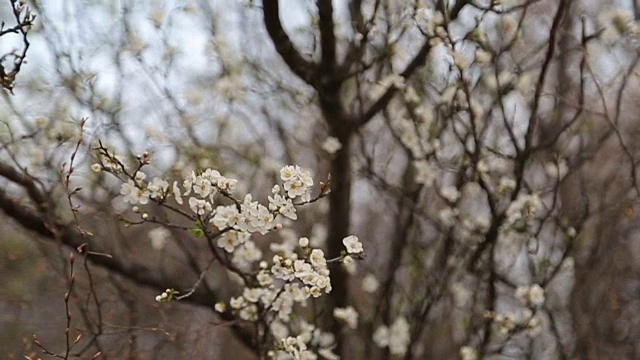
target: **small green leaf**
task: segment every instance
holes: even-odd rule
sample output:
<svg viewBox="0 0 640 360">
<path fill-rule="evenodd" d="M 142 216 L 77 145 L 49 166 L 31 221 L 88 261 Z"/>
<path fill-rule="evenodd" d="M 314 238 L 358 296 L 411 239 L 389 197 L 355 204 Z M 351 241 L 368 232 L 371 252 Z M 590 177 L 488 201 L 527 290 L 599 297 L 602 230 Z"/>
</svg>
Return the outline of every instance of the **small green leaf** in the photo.
<svg viewBox="0 0 640 360">
<path fill-rule="evenodd" d="M 194 228 L 187 230 L 195 237 L 202 237 L 204 235 L 204 231 L 202 229 L 198 228 Z"/>
</svg>

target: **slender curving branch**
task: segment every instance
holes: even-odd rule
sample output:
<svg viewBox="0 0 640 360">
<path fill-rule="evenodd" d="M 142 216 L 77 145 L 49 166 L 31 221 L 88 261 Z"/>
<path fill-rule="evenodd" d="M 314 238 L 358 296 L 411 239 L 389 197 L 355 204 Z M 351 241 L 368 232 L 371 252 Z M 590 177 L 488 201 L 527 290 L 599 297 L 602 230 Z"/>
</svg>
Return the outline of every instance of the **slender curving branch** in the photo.
<svg viewBox="0 0 640 360">
<path fill-rule="evenodd" d="M 51 219 L 45 214 L 40 214 L 35 211 L 26 203 L 19 202 L 4 191 L 0 189 L 0 209 L 8 216 L 12 218 L 25 228 L 44 238 L 52 240 L 86 254 L 109 254 L 111 251 L 103 246 L 100 241 L 91 241 L 78 230 L 74 224 L 67 224 Z M 169 277 L 165 274 L 136 262 L 124 256 L 113 257 L 109 256 L 88 256 L 91 262 L 107 270 L 120 275 L 134 283 L 152 288 L 159 292 L 167 288 L 186 288 L 178 275 Z M 215 303 L 219 300 L 217 294 L 200 287 L 183 300 L 192 304 L 212 309 Z M 232 325 L 234 335 L 249 349 L 254 349 L 254 342 L 253 335 L 244 327 Z M 38 199 L 44 199 L 45 195 L 27 178 L 21 176 L 16 182 L 28 189 L 31 197 Z M 220 314 L 221 320 L 236 324 L 235 318 L 229 313 Z M 5 165 L 0 170 L 6 170 L 11 168 Z M 10 176 L 4 176 L 13 180 Z"/>
<path fill-rule="evenodd" d="M 279 0 L 263 0 L 263 20 L 269 35 L 274 44 L 277 51 L 287 65 L 296 75 L 312 86 L 316 83 L 315 79 L 317 66 L 314 62 L 305 59 L 294 46 L 291 40 L 283 28 L 279 16 Z"/>
<path fill-rule="evenodd" d="M 361 126 L 365 124 L 370 120 L 378 113 L 386 107 L 396 94 L 398 90 L 395 86 L 390 86 L 374 103 L 359 116 L 358 123 Z M 415 71 L 426 63 L 427 56 L 432 47 L 429 39 L 425 39 L 417 54 L 413 58 L 410 63 L 406 67 L 400 74 L 403 78 L 409 78 Z"/>
</svg>

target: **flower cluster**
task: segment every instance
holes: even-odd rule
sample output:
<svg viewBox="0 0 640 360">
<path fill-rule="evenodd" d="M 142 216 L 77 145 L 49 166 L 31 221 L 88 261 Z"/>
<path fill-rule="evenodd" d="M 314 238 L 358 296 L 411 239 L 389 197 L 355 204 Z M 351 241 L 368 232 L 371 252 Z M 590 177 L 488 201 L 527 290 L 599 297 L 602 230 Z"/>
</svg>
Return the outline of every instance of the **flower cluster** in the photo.
<svg viewBox="0 0 640 360">
<path fill-rule="evenodd" d="M 277 359 L 284 359 L 292 357 L 297 360 L 313 360 L 317 359 L 317 355 L 313 352 L 307 349 L 307 345 L 304 340 L 300 335 L 295 337 L 291 336 L 281 340 L 281 351 L 274 357 Z"/>
<path fill-rule="evenodd" d="M 473 348 L 468 346 L 462 346 L 459 351 L 461 360 L 476 360 L 478 359 L 478 355 L 477 351 Z"/>
<path fill-rule="evenodd" d="M 269 204 L 269 210 L 274 211 L 292 220 L 297 220 L 297 215 L 295 206 L 293 204 L 292 199 L 285 195 L 280 194 L 281 190 L 280 186 L 276 185 L 272 188 L 272 196 L 268 196 Z"/>
<path fill-rule="evenodd" d="M 505 335 L 513 333 L 520 330 L 529 330 L 532 335 L 536 334 L 540 327 L 540 319 L 532 310 L 527 308 L 516 313 L 512 312 L 506 312 L 494 314 L 489 314 L 488 317 L 493 320 L 495 326 L 498 332 Z"/>
<path fill-rule="evenodd" d="M 275 255 L 273 259 L 273 265 L 271 268 L 271 272 L 276 279 L 287 281 L 299 280 L 303 285 L 302 289 L 306 300 L 309 296 L 318 297 L 323 293 L 330 293 L 331 287 L 329 276 L 329 272 L 323 251 L 319 249 L 313 249 L 307 259 L 298 259 L 297 253 L 289 257 L 284 257 L 280 255 Z"/>
<path fill-rule="evenodd" d="M 297 305 L 304 307 L 309 299 L 317 298 L 331 291 L 331 283 L 327 266 L 328 261 L 321 249 L 309 247 L 310 243 L 308 238 L 302 237 L 297 240 L 295 250 L 289 246 L 274 247 L 275 249 L 284 250 L 274 255 L 270 264 L 265 261 L 260 262 L 260 269 L 257 274 L 255 287 L 245 287 L 241 295 L 230 299 L 229 304 L 222 303 L 216 304 L 216 310 L 222 312 L 229 310 L 243 320 L 254 321 L 261 315 L 270 323 L 273 337 L 280 345 L 272 355 L 275 359 L 303 358 L 315 359 L 319 352 L 325 358 L 331 359 L 331 348 L 335 345 L 333 338 L 319 337 L 322 332 L 313 326 L 310 330 L 309 325 L 293 316 L 294 308 Z M 334 316 L 353 329 L 357 328 L 358 314 L 352 307 L 334 309 Z M 363 250 L 362 245 L 355 235 L 343 239 L 346 254 L 362 254 Z M 296 336 L 291 336 L 288 328 L 297 328 L 307 329 Z M 317 353 L 309 349 L 318 348 Z"/>
<path fill-rule="evenodd" d="M 620 8 L 611 8 L 609 11 L 603 12 L 599 15 L 599 22 L 603 32 L 602 36 L 606 43 L 614 43 L 620 39 L 618 38 L 627 36 L 633 38 L 638 38 L 640 35 L 640 27 L 629 12 Z"/>
<path fill-rule="evenodd" d="M 184 195 L 187 196 L 193 192 L 195 194 L 201 199 L 206 200 L 204 199 L 212 200 L 216 193 L 220 192 L 224 194 L 229 195 L 235 190 L 237 183 L 236 179 L 229 178 L 222 176 L 217 170 L 207 169 L 198 175 L 194 172 L 191 173 L 188 179 L 184 180 L 183 185 L 185 190 Z M 190 199 L 189 201 L 190 205 L 193 203 Z"/>
<path fill-rule="evenodd" d="M 187 196 L 193 193 L 195 195 L 189 198 L 188 203 L 192 211 L 198 215 L 203 216 L 211 213 L 214 196 L 219 192 L 229 197 L 236 186 L 237 180 L 224 177 L 217 170 L 207 169 L 204 172 L 198 175 L 193 171 L 189 178 L 183 182 L 184 193 L 175 181 L 172 186 L 165 180 L 157 177 L 148 182 L 145 182 L 146 174 L 139 170 L 135 172 L 133 178 L 122 184 L 120 194 L 124 196 L 124 201 L 133 204 L 147 204 L 150 199 L 155 199 L 159 201 L 164 201 L 169 195 L 173 195 L 178 204 L 183 204 L 182 195 Z M 116 163 L 113 159 L 110 163 Z M 109 165 L 105 165 L 106 170 Z"/>
<path fill-rule="evenodd" d="M 282 321 L 287 322 L 296 303 L 304 306 L 310 297 L 316 298 L 331 291 L 331 286 L 327 264 L 323 251 L 319 249 L 312 249 L 306 257 L 300 259 L 296 253 L 286 256 L 276 254 L 273 258 L 273 265 L 269 268 L 266 262 L 261 263 L 261 268 L 256 277 L 260 287 L 250 288 L 244 288 L 243 295 L 231 299 L 230 304 L 233 310 L 243 310 L 247 308 L 254 308 L 258 302 L 263 308 L 271 310 Z M 240 317 L 246 320 L 251 320 L 246 317 L 247 313 L 240 311 Z"/>
<path fill-rule="evenodd" d="M 124 163 L 124 159 L 120 156 L 112 153 L 107 152 L 106 155 L 101 158 L 101 163 L 96 163 L 91 166 L 92 171 L 98 173 L 102 171 L 103 169 L 110 172 L 117 173 L 127 169 Z"/>
<path fill-rule="evenodd" d="M 283 184 L 274 186 L 269 201 L 268 207 L 253 200 L 252 195 L 248 193 L 242 201 L 229 205 L 221 205 L 215 206 L 215 196 L 218 194 L 231 199 L 237 184 L 237 180 L 223 176 L 216 170 L 208 169 L 197 175 L 194 171 L 182 184 L 182 190 L 176 181 L 172 186 L 166 181 L 160 178 L 155 178 L 147 183 L 145 173 L 139 170 L 121 186 L 120 194 L 124 197 L 124 201 L 134 205 L 138 204 L 145 205 L 152 199 L 163 201 L 172 194 L 178 204 L 183 204 L 183 196 L 190 196 L 187 202 L 192 212 L 202 219 L 206 219 L 221 231 L 232 229 L 239 232 L 258 233 L 265 234 L 279 226 L 275 221 L 276 215 L 281 215 L 292 220 L 298 219 L 293 201 L 299 198 L 302 204 L 310 200 L 311 188 L 314 183 L 308 170 L 302 169 L 298 166 L 286 166 L 279 170 Z M 104 165 L 105 169 L 110 170 L 114 165 Z M 109 164 L 120 164 L 113 158 Z"/>
<path fill-rule="evenodd" d="M 232 254 L 232 261 L 235 266 L 243 270 L 248 271 L 251 267 L 252 264 L 262 259 L 262 252 L 251 239 L 251 233 L 235 231 L 231 230 L 224 233 L 217 239 L 217 246 L 223 249 L 227 253 Z"/>
<path fill-rule="evenodd" d="M 287 165 L 280 170 L 280 174 L 281 180 L 284 182 L 283 186 L 287 196 L 292 199 L 300 197 L 302 201 L 306 202 L 310 200 L 310 190 L 314 183 L 309 171 L 301 169 L 299 166 Z"/>
<path fill-rule="evenodd" d="M 269 352 L 269 357 L 279 360 L 286 360 L 302 358 L 317 359 L 318 354 L 323 358 L 329 360 L 337 360 L 340 358 L 332 351 L 335 344 L 335 338 L 333 334 L 328 332 L 323 331 L 314 325 L 303 320 L 299 321 L 295 332 L 296 336 L 291 336 L 289 328 L 277 320 L 271 323 L 270 328 L 273 335 L 279 342 L 275 350 Z M 313 351 L 311 349 L 317 350 L 317 354 Z M 295 338 L 295 344 L 291 339 Z"/>
<path fill-rule="evenodd" d="M 539 284 L 534 284 L 530 286 L 518 286 L 515 292 L 515 296 L 524 304 L 533 307 L 541 306 L 545 300 L 545 291 Z"/>
<path fill-rule="evenodd" d="M 237 205 L 217 206 L 214 215 L 209 221 L 220 230 L 233 229 L 237 231 L 252 233 L 258 232 L 264 235 L 276 226 L 274 214 L 265 206 L 256 201 L 253 201 L 252 194 L 247 194 L 241 204 L 239 210 Z"/>
<path fill-rule="evenodd" d="M 517 229 L 522 229 L 529 225 L 543 205 L 541 200 L 538 195 L 520 194 L 516 199 L 516 200 L 511 203 L 506 211 L 507 220 L 507 224 Z"/>
<path fill-rule="evenodd" d="M 129 179 L 126 183 L 122 184 L 120 194 L 124 196 L 124 201 L 132 204 L 133 205 L 138 204 L 138 203 L 143 205 L 148 203 L 150 195 L 150 192 L 144 187 L 140 185 L 146 177 L 146 174 L 140 171 L 135 174 L 134 179 Z"/>
<path fill-rule="evenodd" d="M 277 226 L 274 218 L 279 214 L 293 220 L 297 219 L 296 209 L 292 200 L 298 198 L 307 203 L 310 199 L 310 194 L 313 181 L 308 170 L 304 170 L 297 166 L 285 166 L 280 171 L 283 186 L 275 185 L 272 190 L 272 195 L 268 197 L 269 203 L 267 207 L 253 200 L 251 194 L 247 194 L 238 209 L 237 205 L 217 206 L 210 222 L 222 231 L 229 228 L 239 231 L 252 233 L 257 232 L 265 234 Z"/>
<path fill-rule="evenodd" d="M 163 293 L 155 297 L 156 302 L 169 302 L 175 300 L 179 292 L 174 289 L 166 289 Z"/>
<path fill-rule="evenodd" d="M 262 234 L 283 228 L 278 221 L 279 215 L 292 221 L 297 219 L 296 206 L 311 202 L 311 191 L 314 183 L 309 171 L 296 166 L 288 165 L 280 169 L 281 184 L 274 184 L 266 206 L 254 200 L 252 194 L 247 194 L 240 200 L 233 196 L 238 180 L 222 176 L 217 170 L 209 169 L 197 173 L 193 172 L 180 184 L 176 181 L 171 184 L 162 178 L 155 178 L 149 181 L 141 168 L 149 162 L 149 156 L 139 157 L 140 165 L 133 173 L 128 173 L 125 166 L 118 160 L 113 159 L 108 167 L 101 162 L 101 169 L 116 173 L 115 166 L 128 178 L 119 191 L 124 201 L 132 205 L 145 205 L 152 201 L 162 206 L 171 196 L 178 205 L 187 205 L 191 212 L 179 210 L 180 214 L 194 221 L 197 227 L 191 232 L 198 236 L 205 234 L 214 244 L 222 265 L 241 277 L 245 286 L 239 295 L 215 304 L 215 310 L 232 314 L 242 320 L 267 324 L 274 347 L 268 354 L 274 359 L 315 359 L 321 356 L 326 359 L 338 359 L 332 350 L 336 342 L 332 334 L 326 333 L 293 314 L 296 306 L 307 306 L 308 301 L 329 293 L 332 289 L 328 262 L 335 261 L 350 263 L 363 256 L 364 247 L 356 236 L 348 236 L 343 239 L 344 249 L 337 259 L 326 259 L 320 244 L 305 237 L 295 237 L 294 232 L 285 228 L 280 231 L 284 242 L 270 244 L 270 249 L 274 254 L 271 261 L 265 261 L 263 251 L 255 243 L 252 234 Z M 358 314 L 353 307 L 335 309 L 334 316 L 351 328 L 357 328 Z M 156 228 L 149 234 L 156 248 L 163 248 L 170 234 L 165 228 Z M 178 299 L 178 292 L 171 288 L 156 297 L 157 302 L 166 302 Z M 140 214 L 140 208 L 133 206 L 133 211 Z M 146 220 L 150 217 L 143 212 L 142 220 Z M 323 187 L 320 197 L 326 194 Z M 105 149 L 104 156 L 110 159 Z M 179 211 L 170 205 L 170 210 Z"/>
<path fill-rule="evenodd" d="M 507 334 L 514 330 L 516 326 L 516 315 L 510 312 L 505 312 L 507 313 L 502 313 L 496 314 L 494 318 L 494 322 L 497 327 L 498 331 L 503 334 Z"/>
<path fill-rule="evenodd" d="M 335 308 L 333 314 L 335 318 L 342 321 L 348 325 L 352 329 L 356 329 L 358 322 L 358 314 L 356 310 L 351 306 L 344 308 Z"/>
</svg>

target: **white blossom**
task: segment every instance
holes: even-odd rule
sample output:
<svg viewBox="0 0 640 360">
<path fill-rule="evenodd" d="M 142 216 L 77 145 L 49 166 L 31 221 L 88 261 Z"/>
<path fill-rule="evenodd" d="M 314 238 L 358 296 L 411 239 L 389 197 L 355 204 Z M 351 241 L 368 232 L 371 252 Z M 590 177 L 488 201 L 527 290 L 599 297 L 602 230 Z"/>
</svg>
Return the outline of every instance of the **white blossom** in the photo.
<svg viewBox="0 0 640 360">
<path fill-rule="evenodd" d="M 234 252 L 232 262 L 238 267 L 244 270 L 249 270 L 251 264 L 258 261 L 262 259 L 262 251 L 256 246 L 254 242 L 249 240 L 245 240 L 241 246 L 237 247 Z M 243 233 L 248 239 L 249 234 Z"/>
<path fill-rule="evenodd" d="M 517 324 L 516 322 L 515 315 L 510 312 L 505 313 L 501 313 L 496 315 L 494 319 L 494 323 L 495 323 L 499 332 L 503 334 L 506 334 L 510 332 L 515 328 Z"/>
<path fill-rule="evenodd" d="M 102 160 L 105 169 L 112 172 L 117 173 L 123 170 L 123 168 L 126 169 L 126 167 L 124 164 L 124 160 L 121 156 L 113 154 L 109 154 L 109 155 L 104 157 Z"/>
<path fill-rule="evenodd" d="M 276 320 L 270 324 L 270 328 L 271 332 L 276 339 L 283 339 L 289 336 L 289 329 L 283 322 Z"/>
<path fill-rule="evenodd" d="M 227 206 L 218 206 L 215 211 L 215 215 L 213 217 L 210 221 L 212 223 L 220 230 L 235 226 L 238 222 L 240 218 L 240 214 L 237 208 L 232 205 Z"/>
<path fill-rule="evenodd" d="M 377 290 L 379 286 L 379 282 L 375 276 L 375 275 L 371 274 L 367 274 L 363 279 L 362 284 L 362 288 L 365 292 L 370 293 L 375 293 Z"/>
<path fill-rule="evenodd" d="M 220 313 L 224 313 L 226 310 L 226 304 L 223 302 L 219 302 L 215 304 L 214 309 L 216 311 Z"/>
<path fill-rule="evenodd" d="M 204 215 L 210 213 L 212 210 L 212 205 L 208 201 L 192 197 L 190 198 L 189 199 L 189 205 L 191 210 L 195 213 L 199 215 Z"/>
<path fill-rule="evenodd" d="M 297 218 L 296 209 L 293 204 L 291 198 L 285 197 L 278 194 L 273 195 L 268 197 L 269 203 L 269 210 L 276 211 L 286 217 L 292 220 L 296 220 Z"/>
<path fill-rule="evenodd" d="M 603 12 L 599 15 L 599 19 L 600 25 L 603 29 L 602 38 L 607 42 L 612 43 L 618 40 L 622 36 L 638 36 L 639 30 L 638 24 L 633 19 L 632 15 L 627 11 L 621 8 L 611 8 L 609 11 Z"/>
<path fill-rule="evenodd" d="M 506 176 L 504 176 L 500 178 L 499 183 L 497 189 L 498 194 L 504 194 L 512 191 L 515 190 L 517 184 L 515 180 Z"/>
<path fill-rule="evenodd" d="M 50 122 L 48 118 L 43 117 L 39 117 L 35 120 L 36 126 L 37 128 L 41 130 L 45 129 L 48 125 Z"/>
<path fill-rule="evenodd" d="M 379 347 L 384 348 L 388 346 L 389 344 L 389 329 L 387 326 L 383 325 L 379 327 L 378 327 L 374 333 L 373 336 L 373 340 L 375 344 Z"/>
<path fill-rule="evenodd" d="M 127 182 L 122 184 L 120 194 L 124 196 L 124 201 L 133 204 L 147 204 L 149 199 L 149 191 L 145 189 L 138 188 L 136 184 L 133 180 L 128 180 Z"/>
<path fill-rule="evenodd" d="M 261 270 L 256 277 L 260 285 L 264 287 L 268 287 L 273 284 L 273 280 L 271 276 L 268 271 L 262 270 Z"/>
<path fill-rule="evenodd" d="M 218 238 L 217 243 L 218 247 L 222 248 L 228 253 L 232 253 L 235 249 L 238 246 L 246 240 L 244 236 L 240 235 L 237 231 L 228 231 Z"/>
<path fill-rule="evenodd" d="M 237 297 L 232 297 L 229 302 L 229 305 L 234 309 L 239 309 L 246 305 L 245 299 L 241 296 Z"/>
<path fill-rule="evenodd" d="M 356 263 L 353 257 L 351 256 L 345 256 L 342 260 L 342 266 L 345 271 L 349 274 L 353 275 L 356 273 L 357 269 Z"/>
<path fill-rule="evenodd" d="M 415 181 L 419 184 L 423 184 L 428 187 L 432 186 L 435 179 L 435 173 L 429 162 L 425 160 L 414 161 L 414 166 L 416 169 Z"/>
<path fill-rule="evenodd" d="M 385 326 L 381 326 L 374 332 L 373 339 L 377 346 L 384 348 L 389 347 L 390 354 L 403 356 L 406 352 L 410 341 L 410 329 L 409 324 L 404 317 L 399 316 L 390 327 Z"/>
<path fill-rule="evenodd" d="M 391 354 L 403 355 L 406 353 L 408 345 L 410 341 L 410 330 L 409 325 L 406 319 L 401 316 L 396 319 L 392 325 L 390 329 L 390 334 L 389 347 Z"/>
<path fill-rule="evenodd" d="M 441 195 L 450 202 L 454 203 L 459 199 L 460 195 L 461 195 L 459 190 L 454 186 L 446 186 L 441 189 Z"/>
<path fill-rule="evenodd" d="M 313 181 L 308 170 L 304 170 L 297 166 L 287 165 L 280 170 L 281 179 L 284 181 L 283 187 L 287 194 L 291 199 L 301 196 L 303 201 L 308 201 L 310 197 L 310 189 L 313 185 Z"/>
<path fill-rule="evenodd" d="M 491 64 L 492 58 L 492 57 L 491 53 L 484 50 L 480 48 L 477 48 L 474 55 L 474 60 L 477 65 L 481 67 L 485 67 Z"/>
<path fill-rule="evenodd" d="M 246 306 L 240 310 L 239 315 L 241 319 L 249 321 L 254 321 L 258 319 L 258 309 L 256 305 L 252 304 Z"/>
<path fill-rule="evenodd" d="M 439 219 L 443 226 L 450 228 L 454 226 L 457 220 L 458 214 L 458 213 L 457 209 L 455 209 L 448 207 L 446 207 L 439 211 L 438 215 Z"/>
<path fill-rule="evenodd" d="M 255 232 L 259 232 L 264 235 L 272 229 L 275 224 L 273 223 L 274 217 L 272 213 L 263 205 L 253 200 L 251 194 L 246 194 L 244 201 L 241 205 L 240 215 L 237 220 L 238 220 L 235 226 L 238 230 L 252 233 Z"/>
<path fill-rule="evenodd" d="M 532 219 L 542 207 L 542 202 L 537 195 L 519 194 L 515 201 L 512 202 L 506 212 L 507 217 L 509 224 L 514 224 L 520 221 L 526 221 Z"/>
<path fill-rule="evenodd" d="M 476 170 L 480 173 L 487 173 L 489 170 L 489 166 L 486 160 L 485 159 L 481 159 L 477 162 L 476 166 Z"/>
<path fill-rule="evenodd" d="M 460 356 L 461 360 L 477 360 L 478 356 L 477 352 L 474 348 L 467 346 L 463 346 L 460 350 Z"/>
<path fill-rule="evenodd" d="M 148 235 L 151 241 L 151 245 L 154 250 L 162 250 L 165 246 L 168 241 L 168 239 L 171 234 L 169 230 L 163 227 L 158 227 L 149 231 Z"/>
<path fill-rule="evenodd" d="M 169 183 L 166 181 L 160 178 L 155 177 L 148 185 L 147 188 L 148 189 L 150 198 L 159 198 L 163 197 L 166 193 L 169 187 Z"/>
<path fill-rule="evenodd" d="M 534 284 L 530 286 L 520 286 L 517 288 L 515 293 L 517 298 L 518 298 L 525 304 L 535 306 L 539 306 L 543 304 L 545 300 L 545 291 L 539 284 Z"/>
<path fill-rule="evenodd" d="M 313 249 L 310 254 L 309 256 L 309 260 L 310 260 L 312 266 L 317 269 L 325 268 L 327 265 L 326 258 L 325 260 L 324 252 L 320 249 Z"/>
<path fill-rule="evenodd" d="M 345 247 L 346 247 L 347 253 L 352 254 L 359 254 L 364 252 L 363 246 L 361 242 L 359 240 L 357 236 L 351 235 L 352 236 L 345 237 L 342 241 Z"/>
<path fill-rule="evenodd" d="M 549 162 L 545 164 L 545 171 L 548 176 L 552 178 L 560 180 L 564 178 L 568 171 L 568 167 L 565 161 L 559 161 L 557 162 Z"/>
<path fill-rule="evenodd" d="M 356 329 L 358 322 L 358 314 L 356 310 L 351 306 L 344 308 L 335 308 L 333 312 L 333 316 L 337 319 L 344 321 L 351 329 Z"/>
<path fill-rule="evenodd" d="M 300 247 L 304 248 L 309 246 L 309 239 L 306 237 L 301 237 L 298 243 Z"/>
<path fill-rule="evenodd" d="M 193 184 L 193 192 L 202 198 L 205 198 L 211 194 L 213 190 L 213 186 L 209 180 L 202 176 L 197 176 Z"/>
<path fill-rule="evenodd" d="M 313 360 L 317 359 L 317 355 L 311 351 L 307 350 L 307 346 L 302 337 L 301 336 L 293 337 L 291 336 L 283 339 L 282 344 L 283 351 L 287 354 L 291 356 L 296 360 Z"/>
<path fill-rule="evenodd" d="M 182 206 L 183 202 L 181 191 L 178 185 L 177 181 L 174 181 L 172 188 L 172 192 L 175 199 L 178 204 Z"/>
<path fill-rule="evenodd" d="M 332 155 L 334 154 L 342 148 L 342 144 L 340 142 L 336 137 L 330 136 L 325 139 L 325 140 L 322 145 L 322 149 L 326 151 L 328 153 Z"/>
</svg>

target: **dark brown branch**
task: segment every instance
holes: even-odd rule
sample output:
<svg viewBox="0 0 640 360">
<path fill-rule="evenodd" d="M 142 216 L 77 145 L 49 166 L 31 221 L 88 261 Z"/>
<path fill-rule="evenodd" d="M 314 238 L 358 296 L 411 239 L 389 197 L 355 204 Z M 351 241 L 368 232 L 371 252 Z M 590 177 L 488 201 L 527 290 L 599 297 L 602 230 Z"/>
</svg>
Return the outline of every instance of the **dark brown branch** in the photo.
<svg viewBox="0 0 640 360">
<path fill-rule="evenodd" d="M 550 68 L 550 65 L 555 53 L 557 39 L 564 16 L 570 5 L 571 1 L 561 1 L 555 16 L 549 34 L 549 44 L 535 90 L 535 93 L 528 126 L 525 136 L 525 142 L 524 151 L 527 152 L 531 149 L 534 132 L 536 129 L 538 117 L 537 113 L 542 96 L 546 76 Z"/>
<path fill-rule="evenodd" d="M 321 42 L 321 60 L 320 67 L 321 73 L 324 77 L 331 78 L 336 75 L 333 73 L 336 63 L 336 39 L 334 29 L 332 0 L 318 0 L 317 4 L 319 16 L 319 26 Z"/>
<path fill-rule="evenodd" d="M 334 258 L 339 256 L 343 246 L 341 240 L 349 234 L 350 222 L 351 188 L 352 182 L 352 178 L 350 142 L 351 137 L 347 136 L 340 139 L 344 147 L 336 153 L 331 165 L 331 191 L 329 195 L 329 203 L 330 209 L 328 217 L 327 254 L 329 258 Z M 331 272 L 332 291 L 329 295 L 331 303 L 331 307 L 346 307 L 348 299 L 347 275 L 345 270 L 341 267 L 339 263 L 332 263 L 329 268 Z M 339 355 L 342 350 L 341 325 L 334 321 L 331 330 L 336 335 L 337 345 L 336 351 Z M 331 319 L 331 312 L 327 316 Z"/>
<path fill-rule="evenodd" d="M 42 193 L 35 183 L 35 179 L 30 176 L 26 173 L 22 173 L 17 170 L 13 167 L 3 162 L 0 162 L 0 176 L 4 177 L 9 180 L 23 187 L 27 192 L 29 196 L 39 207 L 45 204 L 46 200 Z"/>
<path fill-rule="evenodd" d="M 302 56 L 294 46 L 289 37 L 283 29 L 279 16 L 279 0 L 263 0 L 263 20 L 269 35 L 275 46 L 276 50 L 291 70 L 299 77 L 312 86 L 315 82 L 316 64 L 303 58 Z"/>
<path fill-rule="evenodd" d="M 342 80 L 346 79 L 352 76 L 356 73 L 361 73 L 378 60 L 370 61 L 368 65 L 356 64 L 363 61 L 363 54 L 368 41 L 369 31 L 373 25 L 372 24 L 377 15 L 378 10 L 380 6 L 380 0 L 376 0 L 373 6 L 373 12 L 365 22 L 362 10 L 362 0 L 355 0 L 349 3 L 349 8 L 351 19 L 351 23 L 354 34 L 354 38 L 350 42 L 343 60 L 336 72 L 338 77 Z M 360 40 L 355 40 L 358 35 L 362 36 Z"/>
<path fill-rule="evenodd" d="M 449 12 L 448 17 L 452 19 L 453 19 L 457 18 L 462 9 L 467 5 L 473 3 L 469 0 L 465 0 L 463 1 L 456 1 L 455 5 L 454 6 Z"/>
<path fill-rule="evenodd" d="M 6 70 L 0 63 L 0 80 L 1 86 L 8 90 L 11 94 L 13 89 L 15 78 L 20 71 L 26 57 L 30 44 L 30 43 L 27 37 L 29 29 L 32 26 L 36 16 L 32 14 L 30 9 L 17 0 L 10 0 L 14 17 L 17 25 L 15 27 L 8 29 L 0 29 L 0 37 L 10 32 L 20 34 L 22 37 L 23 47 L 21 52 L 4 55 L 3 58 L 8 55 L 12 55 L 14 59 L 12 69 Z M 1 26 L 4 27 L 4 21 Z"/>
<path fill-rule="evenodd" d="M 91 241 L 87 244 L 88 239 L 79 232 L 73 224 L 67 226 L 60 223 L 51 224 L 46 222 L 37 214 L 26 206 L 19 203 L 7 195 L 4 191 L 0 191 L 0 208 L 7 215 L 15 220 L 23 227 L 41 236 L 58 242 L 74 249 L 83 249 L 83 252 L 109 254 L 110 250 L 103 247 L 99 241 Z M 169 288 L 185 288 L 179 276 L 169 277 L 164 277 L 162 273 L 156 269 L 152 269 L 121 256 L 120 257 L 96 256 L 89 256 L 91 262 L 138 284 L 152 288 L 159 291 Z M 211 309 L 218 300 L 217 295 L 201 288 L 182 301 Z M 239 340 L 251 350 L 253 347 L 253 339 L 250 333 L 239 327 L 233 327 L 234 333 Z M 231 322 L 236 320 L 230 313 L 224 313 L 219 315 L 223 320 Z"/>
</svg>

